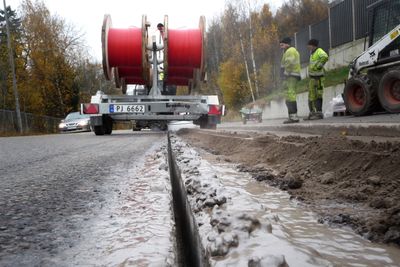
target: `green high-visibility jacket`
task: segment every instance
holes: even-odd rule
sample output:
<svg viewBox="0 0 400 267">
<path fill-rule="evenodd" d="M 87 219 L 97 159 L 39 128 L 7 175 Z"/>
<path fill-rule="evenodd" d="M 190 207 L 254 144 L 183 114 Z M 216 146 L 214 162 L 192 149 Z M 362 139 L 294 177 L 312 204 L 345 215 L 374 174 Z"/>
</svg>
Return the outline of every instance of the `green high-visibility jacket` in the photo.
<svg viewBox="0 0 400 267">
<path fill-rule="evenodd" d="M 310 62 L 308 68 L 308 72 L 310 77 L 320 77 L 324 76 L 324 66 L 327 61 L 328 61 L 329 57 L 327 53 L 321 48 L 317 48 L 310 56 Z"/>
<path fill-rule="evenodd" d="M 301 66 L 300 63 L 300 56 L 298 51 L 293 47 L 289 47 L 284 53 L 282 57 L 281 63 L 281 67 L 284 68 L 284 74 L 287 76 L 291 76 L 300 77 Z"/>
</svg>

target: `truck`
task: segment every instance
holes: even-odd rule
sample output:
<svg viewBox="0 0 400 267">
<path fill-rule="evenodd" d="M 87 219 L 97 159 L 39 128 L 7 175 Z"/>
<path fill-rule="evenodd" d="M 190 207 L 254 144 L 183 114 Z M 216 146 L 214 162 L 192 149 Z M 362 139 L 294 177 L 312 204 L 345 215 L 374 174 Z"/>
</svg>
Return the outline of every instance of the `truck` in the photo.
<svg viewBox="0 0 400 267">
<path fill-rule="evenodd" d="M 356 116 L 368 115 L 374 112 L 384 110 L 391 113 L 395 113 L 400 112 L 400 11 L 400 0 L 380 0 L 367 7 L 371 18 L 368 33 L 369 47 L 350 64 L 349 77 L 345 85 L 343 96 L 346 108 L 349 112 Z"/>
<path fill-rule="evenodd" d="M 108 135 L 112 133 L 114 121 L 131 121 L 135 132 L 145 128 L 155 128 L 167 131 L 169 121 L 192 121 L 203 129 L 216 129 L 216 125 L 220 123 L 223 110 L 217 95 L 198 95 L 198 88 L 205 79 L 205 66 L 204 62 L 205 52 L 205 17 L 200 17 L 199 29 L 181 30 L 168 29 L 168 16 L 164 16 L 164 22 L 158 34 L 150 37 L 148 29 L 150 24 L 144 14 L 142 18 L 142 28 L 132 28 L 122 29 L 112 28 L 111 17 L 105 14 L 102 29 L 103 68 L 106 79 L 111 80 L 114 76 L 116 87 L 122 89 L 122 95 L 107 95 L 100 91 L 91 97 L 90 103 L 81 103 L 81 113 L 90 115 L 90 122 L 95 135 Z M 176 86 L 187 86 L 190 95 L 176 95 Z M 140 87 L 139 93 L 127 94 L 127 89 L 129 85 Z"/>
</svg>

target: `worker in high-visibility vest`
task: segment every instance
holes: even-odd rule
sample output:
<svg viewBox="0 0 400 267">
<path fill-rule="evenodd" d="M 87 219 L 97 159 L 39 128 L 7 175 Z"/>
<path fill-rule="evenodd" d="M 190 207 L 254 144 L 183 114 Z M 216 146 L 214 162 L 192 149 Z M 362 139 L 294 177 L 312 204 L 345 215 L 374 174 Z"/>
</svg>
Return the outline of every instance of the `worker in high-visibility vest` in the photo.
<svg viewBox="0 0 400 267">
<path fill-rule="evenodd" d="M 311 53 L 310 58 L 308 69 L 308 74 L 310 79 L 309 84 L 309 91 L 308 98 L 309 110 L 310 112 L 308 118 L 305 120 L 314 120 L 323 119 L 322 106 L 323 101 L 324 79 L 325 73 L 324 66 L 329 59 L 328 55 L 322 48 L 318 47 L 319 41 L 315 39 L 310 39 L 307 46 Z"/>
<path fill-rule="evenodd" d="M 299 122 L 297 115 L 296 89 L 298 81 L 302 80 L 301 79 L 300 70 L 301 69 L 300 62 L 300 57 L 299 53 L 296 48 L 291 46 L 291 38 L 287 37 L 281 40 L 280 44 L 280 48 L 284 50 L 281 62 L 281 77 L 283 80 L 283 86 L 286 93 L 286 105 L 288 110 L 289 118 L 283 122 L 286 123 L 295 123 Z"/>
</svg>

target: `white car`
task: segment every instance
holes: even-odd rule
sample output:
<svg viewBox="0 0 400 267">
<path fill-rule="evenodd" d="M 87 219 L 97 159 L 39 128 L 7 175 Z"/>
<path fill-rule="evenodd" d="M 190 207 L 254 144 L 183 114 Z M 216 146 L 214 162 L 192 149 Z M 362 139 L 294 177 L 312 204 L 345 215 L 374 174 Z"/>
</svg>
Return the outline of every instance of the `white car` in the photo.
<svg viewBox="0 0 400 267">
<path fill-rule="evenodd" d="M 90 116 L 85 114 L 80 114 L 80 112 L 72 112 L 67 115 L 65 119 L 60 122 L 59 126 L 59 130 L 62 132 L 83 131 L 91 131 L 90 120 Z"/>
</svg>

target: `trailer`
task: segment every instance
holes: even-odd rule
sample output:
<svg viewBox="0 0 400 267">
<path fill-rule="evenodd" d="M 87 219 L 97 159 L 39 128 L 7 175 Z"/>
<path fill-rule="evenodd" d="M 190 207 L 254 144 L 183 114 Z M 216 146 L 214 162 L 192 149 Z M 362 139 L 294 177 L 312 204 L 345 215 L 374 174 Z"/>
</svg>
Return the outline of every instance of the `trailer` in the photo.
<svg viewBox="0 0 400 267">
<path fill-rule="evenodd" d="M 142 28 L 134 28 L 120 29 L 112 28 L 110 15 L 105 15 L 102 30 L 103 68 L 106 79 L 110 80 L 114 78 L 116 87 L 122 89 L 122 95 L 107 95 L 100 91 L 91 97 L 91 102 L 81 104 L 81 113 L 90 115 L 91 125 L 96 135 L 108 135 L 112 133 L 113 123 L 117 121 L 132 121 L 133 130 L 140 130 L 144 128 L 157 128 L 166 131 L 169 121 L 192 121 L 204 129 L 216 129 L 216 125 L 220 123 L 223 110 L 216 95 L 198 95 L 199 88 L 205 79 L 205 17 L 200 17 L 199 29 L 179 30 L 168 29 L 168 16 L 164 16 L 164 24 L 158 28 L 158 33 L 149 38 L 148 29 L 150 25 L 145 14 L 142 18 Z M 128 85 L 142 86 L 142 93 L 130 95 L 126 94 Z M 176 86 L 188 86 L 189 95 L 176 95 Z M 175 90 L 168 89 L 175 86 Z"/>
</svg>

